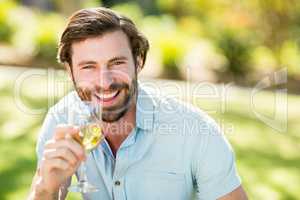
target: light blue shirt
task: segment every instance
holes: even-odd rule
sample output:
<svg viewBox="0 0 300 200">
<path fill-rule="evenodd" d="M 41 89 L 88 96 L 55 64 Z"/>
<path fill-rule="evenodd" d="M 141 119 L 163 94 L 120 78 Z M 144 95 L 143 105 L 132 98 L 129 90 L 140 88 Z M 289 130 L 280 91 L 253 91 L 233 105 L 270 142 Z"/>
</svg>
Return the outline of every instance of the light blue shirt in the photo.
<svg viewBox="0 0 300 200">
<path fill-rule="evenodd" d="M 236 189 L 241 183 L 235 165 L 235 159 L 233 150 L 215 122 L 207 115 L 200 110 L 192 106 L 171 98 L 162 98 L 139 85 L 136 118 L 136 127 L 124 141 L 114 157 L 108 143 L 104 140 L 87 158 L 87 175 L 90 182 L 100 188 L 100 192 L 85 194 L 83 198 L 91 200 L 185 200 L 191 199 L 214 200 Z M 55 126 L 61 123 L 68 123 L 74 108 L 82 103 L 74 90 L 66 96 L 50 109 L 42 126 L 37 145 L 38 160 L 41 160 L 44 143 L 52 137 Z"/>
</svg>

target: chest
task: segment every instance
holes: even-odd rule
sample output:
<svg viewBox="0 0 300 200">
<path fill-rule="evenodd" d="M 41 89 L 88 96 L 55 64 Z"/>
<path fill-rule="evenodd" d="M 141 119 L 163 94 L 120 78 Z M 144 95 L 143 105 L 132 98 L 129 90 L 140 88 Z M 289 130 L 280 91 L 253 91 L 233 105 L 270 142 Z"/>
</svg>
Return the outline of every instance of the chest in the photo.
<svg viewBox="0 0 300 200">
<path fill-rule="evenodd" d="M 173 148 L 169 146 L 162 141 L 158 142 L 153 141 L 151 144 L 143 144 L 144 148 L 140 148 L 137 144 L 117 152 L 116 158 L 112 159 L 103 151 L 94 152 L 92 156 L 89 157 L 89 165 L 88 163 L 89 176 L 93 179 L 93 183 L 104 189 L 99 192 L 94 194 L 89 194 L 89 199 L 99 199 L 100 196 L 104 199 L 128 199 L 133 200 L 146 199 L 144 200 L 167 199 L 178 200 L 189 199 L 192 194 L 192 187 L 190 174 L 187 166 L 185 162 L 185 158 L 179 143 L 173 144 L 179 148 Z"/>
</svg>

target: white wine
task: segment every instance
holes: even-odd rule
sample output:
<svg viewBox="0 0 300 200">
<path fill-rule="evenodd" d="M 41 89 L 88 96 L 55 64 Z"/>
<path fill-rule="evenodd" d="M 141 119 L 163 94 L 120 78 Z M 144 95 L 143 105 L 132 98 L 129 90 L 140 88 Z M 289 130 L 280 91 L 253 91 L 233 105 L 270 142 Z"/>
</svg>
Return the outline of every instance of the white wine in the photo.
<svg viewBox="0 0 300 200">
<path fill-rule="evenodd" d="M 91 124 L 89 124 L 81 128 L 80 133 L 79 133 L 81 137 L 81 143 L 87 151 L 90 151 L 98 146 L 98 145 L 102 140 L 104 137 L 102 133 L 102 130 L 99 124 L 93 123 Z"/>
</svg>

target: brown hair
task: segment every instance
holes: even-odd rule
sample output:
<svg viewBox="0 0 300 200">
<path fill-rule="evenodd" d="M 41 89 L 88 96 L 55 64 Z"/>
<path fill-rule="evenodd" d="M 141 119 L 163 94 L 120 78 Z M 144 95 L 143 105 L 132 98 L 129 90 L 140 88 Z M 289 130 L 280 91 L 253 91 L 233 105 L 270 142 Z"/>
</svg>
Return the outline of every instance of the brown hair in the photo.
<svg viewBox="0 0 300 200">
<path fill-rule="evenodd" d="M 66 27 L 64 31 L 61 36 L 59 44 L 57 58 L 60 63 L 66 62 L 72 67 L 72 43 L 83 40 L 87 38 L 93 37 L 100 36 L 108 32 L 116 31 L 121 30 L 127 35 L 131 50 L 135 63 L 137 62 L 137 58 L 140 57 L 143 62 L 141 67 L 143 67 L 146 59 L 147 52 L 149 48 L 149 44 L 147 39 L 142 33 L 138 31 L 134 23 L 130 19 L 111 10 L 106 8 L 100 7 L 95 8 L 83 9 L 74 13 L 69 19 Z"/>
</svg>

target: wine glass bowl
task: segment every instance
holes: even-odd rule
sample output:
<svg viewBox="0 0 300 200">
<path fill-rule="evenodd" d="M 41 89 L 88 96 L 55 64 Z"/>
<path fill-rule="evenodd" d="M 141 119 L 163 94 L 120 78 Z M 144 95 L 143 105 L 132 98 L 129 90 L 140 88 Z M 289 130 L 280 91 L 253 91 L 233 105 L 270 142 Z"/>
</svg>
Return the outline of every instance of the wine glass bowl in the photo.
<svg viewBox="0 0 300 200">
<path fill-rule="evenodd" d="M 95 123 L 93 124 L 89 124 L 82 127 L 80 129 L 79 135 L 81 139 L 81 143 L 84 147 L 87 152 L 91 151 L 98 146 L 98 145 L 104 138 L 103 134 L 102 133 L 102 129 L 100 125 Z"/>
</svg>

